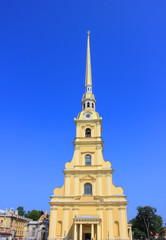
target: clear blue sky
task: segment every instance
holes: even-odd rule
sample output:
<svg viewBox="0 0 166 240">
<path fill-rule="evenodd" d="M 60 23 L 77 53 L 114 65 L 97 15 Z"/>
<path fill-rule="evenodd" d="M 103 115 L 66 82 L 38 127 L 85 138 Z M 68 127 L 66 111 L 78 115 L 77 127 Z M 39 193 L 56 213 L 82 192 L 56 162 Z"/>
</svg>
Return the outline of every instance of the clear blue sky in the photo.
<svg viewBox="0 0 166 240">
<path fill-rule="evenodd" d="M 129 0 L 99 1 L 95 0 L 73 1 L 36 1 L 30 0 L 24 1 L 0 0 L 0 158 L 0 171 L 1 187 L 0 208 L 24 206 L 25 210 L 39 209 L 44 210 L 49 210 L 49 201 L 55 187 L 63 185 L 63 170 L 66 162 L 71 161 L 74 150 L 72 143 L 75 136 L 75 128 L 74 119 L 81 110 L 81 99 L 84 92 L 86 53 L 86 31 L 91 29 L 91 52 L 93 91 L 97 101 L 97 110 L 103 118 L 104 159 L 111 161 L 114 170 L 113 179 L 116 186 L 122 186 L 129 202 L 128 207 L 128 220 L 136 216 L 136 207 L 148 205 L 155 207 L 166 223 L 166 108 L 166 1 L 142 0 L 137 1 Z"/>
</svg>

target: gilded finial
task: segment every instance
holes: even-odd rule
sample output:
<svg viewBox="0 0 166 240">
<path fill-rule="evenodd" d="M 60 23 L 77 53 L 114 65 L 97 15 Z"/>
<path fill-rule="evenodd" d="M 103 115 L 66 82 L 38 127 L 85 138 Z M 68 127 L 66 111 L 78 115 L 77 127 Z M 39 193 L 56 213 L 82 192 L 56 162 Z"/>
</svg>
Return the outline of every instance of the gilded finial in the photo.
<svg viewBox="0 0 166 240">
<path fill-rule="evenodd" d="M 90 36 L 90 31 L 88 29 L 87 34 L 88 32 L 88 39 Z"/>
</svg>

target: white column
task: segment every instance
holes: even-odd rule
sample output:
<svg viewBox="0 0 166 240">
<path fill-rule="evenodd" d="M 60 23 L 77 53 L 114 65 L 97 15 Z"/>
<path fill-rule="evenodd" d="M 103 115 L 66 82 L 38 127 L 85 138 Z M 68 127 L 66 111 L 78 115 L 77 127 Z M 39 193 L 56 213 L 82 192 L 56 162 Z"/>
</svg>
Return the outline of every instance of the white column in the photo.
<svg viewBox="0 0 166 240">
<path fill-rule="evenodd" d="M 80 239 L 78 240 L 82 240 L 82 224 L 80 224 Z"/>
<path fill-rule="evenodd" d="M 75 222 L 74 227 L 74 240 L 77 240 L 77 224 Z"/>
<path fill-rule="evenodd" d="M 38 229 L 37 236 L 37 240 L 39 240 L 41 237 L 41 233 L 40 231 L 39 233 L 40 229 Z"/>
<path fill-rule="evenodd" d="M 26 240 L 28 240 L 29 231 L 29 227 L 28 225 L 27 235 L 26 236 Z"/>
<path fill-rule="evenodd" d="M 93 240 L 94 238 L 94 224 L 91 224 L 91 239 Z"/>
<path fill-rule="evenodd" d="M 56 236 L 56 230 L 57 216 L 57 208 L 53 207 L 51 207 L 50 216 L 49 232 L 49 239 L 53 239 L 54 238 L 55 240 Z"/>
<path fill-rule="evenodd" d="M 107 195 L 111 195 L 111 174 L 107 173 L 106 178 L 106 179 L 107 185 L 106 183 L 107 189 Z"/>
<path fill-rule="evenodd" d="M 100 240 L 100 228 L 98 227 L 100 227 L 98 222 L 97 227 L 97 240 Z"/>
</svg>

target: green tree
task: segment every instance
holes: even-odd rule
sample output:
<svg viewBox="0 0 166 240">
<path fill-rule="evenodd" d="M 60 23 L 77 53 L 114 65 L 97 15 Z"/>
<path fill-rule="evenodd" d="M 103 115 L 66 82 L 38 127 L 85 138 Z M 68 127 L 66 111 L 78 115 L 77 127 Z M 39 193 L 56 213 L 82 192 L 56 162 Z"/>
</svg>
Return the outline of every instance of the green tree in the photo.
<svg viewBox="0 0 166 240">
<path fill-rule="evenodd" d="M 25 216 L 26 213 L 23 206 L 19 206 L 17 209 L 18 213 L 18 215 L 23 216 Z"/>
<path fill-rule="evenodd" d="M 136 217 L 129 222 L 133 225 L 133 228 L 134 238 L 139 239 L 146 239 L 144 238 L 150 239 L 150 235 L 152 232 L 153 236 L 157 233 L 159 233 L 161 237 L 163 234 L 163 221 L 161 217 L 155 213 L 157 212 L 156 208 L 153 208 L 148 206 L 142 207 L 138 206 L 137 209 L 138 212 Z"/>
<path fill-rule="evenodd" d="M 39 210 L 40 211 L 36 210 L 31 210 L 33 211 L 28 211 L 28 214 L 27 212 L 26 217 L 35 220 L 33 221 L 37 221 L 41 216 L 42 214 L 43 216 L 44 212 Z"/>
</svg>

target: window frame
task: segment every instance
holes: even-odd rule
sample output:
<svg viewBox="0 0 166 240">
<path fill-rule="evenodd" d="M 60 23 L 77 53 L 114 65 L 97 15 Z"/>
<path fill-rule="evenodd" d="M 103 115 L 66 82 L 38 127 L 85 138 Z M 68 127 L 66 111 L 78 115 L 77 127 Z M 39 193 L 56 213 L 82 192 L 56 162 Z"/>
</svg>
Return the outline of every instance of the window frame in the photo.
<svg viewBox="0 0 166 240">
<path fill-rule="evenodd" d="M 84 186 L 84 195 L 88 196 L 92 196 L 92 184 L 88 182 L 89 183 L 85 183 Z"/>
<path fill-rule="evenodd" d="M 86 154 L 85 157 L 85 166 L 91 166 L 92 164 L 91 165 L 92 161 L 91 162 L 92 159 L 90 154 Z"/>
<path fill-rule="evenodd" d="M 91 137 L 91 129 L 90 128 L 86 128 L 85 131 L 85 137 Z M 89 132 L 88 133 L 88 131 L 89 131 Z"/>
</svg>

